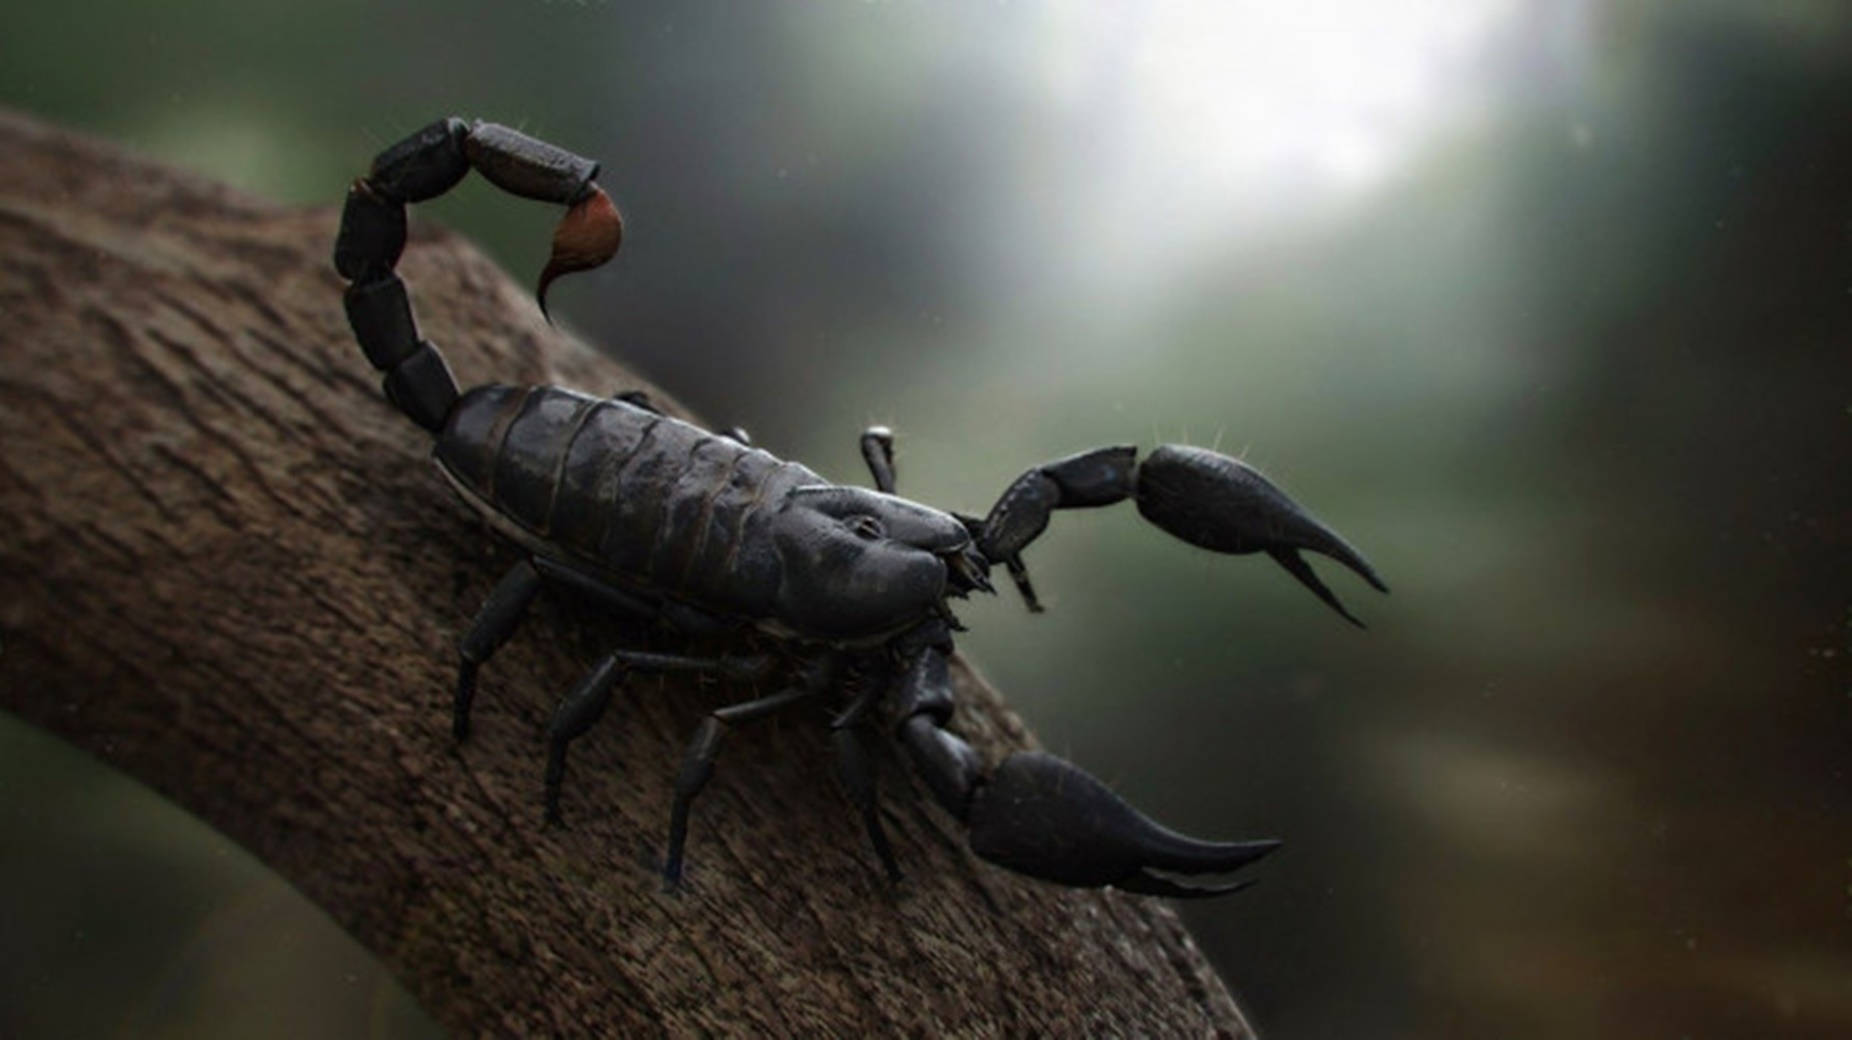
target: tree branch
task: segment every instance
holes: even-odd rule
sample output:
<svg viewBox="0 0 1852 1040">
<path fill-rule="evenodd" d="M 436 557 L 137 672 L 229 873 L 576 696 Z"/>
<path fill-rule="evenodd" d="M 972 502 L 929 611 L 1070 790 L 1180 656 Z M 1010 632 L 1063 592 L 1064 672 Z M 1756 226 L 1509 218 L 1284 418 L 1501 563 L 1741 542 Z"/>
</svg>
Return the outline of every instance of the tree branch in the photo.
<svg viewBox="0 0 1852 1040">
<path fill-rule="evenodd" d="M 796 724 L 739 733 L 696 812 L 683 894 L 665 895 L 655 873 L 681 747 L 702 714 L 744 691 L 646 679 L 623 692 L 604 723 L 574 746 L 562 830 L 541 825 L 539 735 L 553 701 L 606 646 L 653 637 L 548 599 L 485 672 L 472 742 L 454 750 L 445 709 L 458 633 L 512 555 L 448 493 L 428 462 L 429 439 L 386 404 L 342 317 L 341 282 L 328 265 L 336 212 L 283 210 L 9 114 L 0 117 L 0 604 L 0 704 L 149 784 L 255 852 L 378 954 L 441 1024 L 460 1034 L 689 1033 L 1248 1034 L 1237 1008 L 1167 907 L 1147 899 L 1039 885 L 974 860 L 958 827 L 918 794 L 891 753 L 882 763 L 884 815 L 910 879 L 896 890 L 884 881 L 835 782 L 823 728 Z M 542 324 L 530 298 L 466 242 L 428 229 L 417 233 L 400 268 L 464 385 L 494 379 L 554 382 L 609 393 L 641 382 Z M 992 757 L 1031 739 L 983 681 L 960 665 L 958 729 Z"/>
</svg>

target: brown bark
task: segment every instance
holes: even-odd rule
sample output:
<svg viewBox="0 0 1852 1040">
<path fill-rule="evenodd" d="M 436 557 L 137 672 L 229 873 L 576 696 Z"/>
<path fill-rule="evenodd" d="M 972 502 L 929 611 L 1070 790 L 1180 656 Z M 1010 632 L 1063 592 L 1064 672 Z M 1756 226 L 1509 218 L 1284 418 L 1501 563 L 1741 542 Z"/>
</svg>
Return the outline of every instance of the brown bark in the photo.
<svg viewBox="0 0 1852 1040">
<path fill-rule="evenodd" d="M 446 708 L 456 637 L 511 555 L 453 500 L 428 462 L 428 437 L 388 406 L 343 322 L 340 281 L 328 266 L 335 210 L 285 210 L 10 115 L 0 120 L 0 704 L 151 785 L 252 850 L 378 954 L 437 1019 L 458 1034 L 1247 1034 L 1236 1006 L 1167 907 L 1149 899 L 1036 884 L 974 860 L 958 827 L 919 796 L 890 752 L 883 762 L 883 811 L 909 879 L 896 890 L 884 882 L 836 785 L 821 728 L 792 721 L 737 733 L 696 811 L 683 894 L 665 895 L 654 871 L 681 748 L 703 713 L 748 691 L 645 679 L 621 694 L 603 722 L 574 747 L 562 830 L 541 825 L 539 735 L 551 703 L 607 644 L 661 639 L 548 597 L 485 672 L 472 742 L 453 750 Z M 466 384 L 498 377 L 614 391 L 640 382 L 541 323 L 531 299 L 465 241 L 419 230 L 401 266 L 426 326 Z M 991 690 L 961 665 L 958 728 L 991 755 L 1031 739 Z"/>
</svg>

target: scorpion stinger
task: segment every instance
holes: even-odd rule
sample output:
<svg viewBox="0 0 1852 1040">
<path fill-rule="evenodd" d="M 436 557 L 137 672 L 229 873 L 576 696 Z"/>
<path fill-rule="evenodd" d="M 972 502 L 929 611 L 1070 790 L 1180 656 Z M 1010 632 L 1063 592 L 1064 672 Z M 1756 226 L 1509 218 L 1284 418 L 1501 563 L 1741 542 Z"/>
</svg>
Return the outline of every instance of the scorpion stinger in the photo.
<svg viewBox="0 0 1852 1040">
<path fill-rule="evenodd" d="M 536 293 L 537 301 L 544 317 L 551 321 L 546 302 L 548 287 L 559 276 L 598 267 L 615 255 L 621 244 L 623 225 L 621 215 L 608 196 L 594 184 L 588 184 L 589 193 L 572 205 L 556 229 L 550 257 L 539 278 Z"/>
<path fill-rule="evenodd" d="M 717 434 L 664 414 L 637 390 L 602 399 L 558 387 L 490 383 L 461 392 L 437 346 L 421 337 L 396 266 L 406 243 L 406 205 L 443 194 L 474 169 L 505 191 L 567 206 L 537 295 L 560 275 L 600 264 L 616 250 L 623 228 L 614 206 L 592 180 L 597 163 L 501 126 L 446 118 L 383 151 L 348 193 L 334 254 L 350 325 L 392 404 L 434 437 L 434 462 L 460 498 L 520 552 L 460 639 L 451 728 L 459 744 L 467 739 L 479 672 L 517 627 L 543 587 L 563 589 L 608 610 L 681 632 L 735 639 L 742 652 L 703 657 L 619 647 L 607 651 L 562 698 L 547 725 L 542 804 L 547 821 L 559 822 L 569 744 L 589 731 L 633 674 L 684 673 L 751 685 L 755 696 L 711 711 L 690 739 L 676 783 L 662 876 L 672 886 L 682 877 L 694 801 L 713 774 L 723 736 L 733 728 L 798 707 L 829 709 L 840 779 L 888 876 L 901 874 L 881 816 L 865 725 L 898 700 L 898 739 L 940 805 L 969 828 L 971 849 L 993 863 L 1049 881 L 1179 897 L 1218 895 L 1243 887 L 1216 879 L 1272 851 L 1276 841 L 1207 843 L 1161 828 L 1069 761 L 1037 752 L 1015 752 L 987 771 L 973 748 L 946 727 L 954 712 L 947 663 L 956 622 L 946 600 L 992 590 L 988 570 L 1003 563 L 1033 610 L 1038 607 L 1020 552 L 1046 528 L 1052 511 L 1135 499 L 1143 516 L 1182 539 L 1222 553 L 1264 552 L 1350 618 L 1298 553 L 1310 550 L 1339 560 L 1381 590 L 1375 571 L 1348 544 L 1239 461 L 1198 449 L 1163 445 L 1139 463 L 1133 447 L 1105 447 L 1036 467 L 1019 477 L 984 518 L 947 512 L 897 496 L 892 431 L 872 426 L 860 446 L 877 490 L 844 486 L 753 446 L 740 430 Z"/>
</svg>

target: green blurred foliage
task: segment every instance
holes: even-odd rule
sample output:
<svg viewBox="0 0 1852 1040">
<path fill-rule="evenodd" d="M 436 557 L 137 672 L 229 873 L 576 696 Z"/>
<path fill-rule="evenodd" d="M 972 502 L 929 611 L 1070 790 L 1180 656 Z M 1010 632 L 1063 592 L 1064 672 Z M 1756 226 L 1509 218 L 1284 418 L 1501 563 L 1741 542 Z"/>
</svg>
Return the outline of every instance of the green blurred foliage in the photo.
<svg viewBox="0 0 1852 1040">
<path fill-rule="evenodd" d="M 1111 16 L 1043 5 L 527 3 L 36 5 L 9 14 L 0 46 L 0 99 L 284 200 L 329 205 L 372 152 L 441 113 L 493 117 L 597 156 L 630 222 L 624 255 L 554 296 L 574 323 L 708 414 L 842 480 L 860 480 L 853 435 L 871 420 L 900 430 L 902 491 L 943 506 L 980 510 L 1027 464 L 1101 443 L 1189 440 L 1245 455 L 1362 547 L 1397 590 L 1382 600 L 1339 575 L 1333 585 L 1373 626 L 1355 634 L 1263 562 L 1204 558 L 1120 510 L 1062 515 L 1032 555 L 1051 613 L 1027 618 L 1009 596 L 970 607 L 965 645 L 1045 739 L 1185 830 L 1290 839 L 1249 896 L 1188 910 L 1198 933 L 1263 1027 L 1280 1036 L 1845 1035 L 1852 1030 L 1852 786 L 1848 785 L 1852 266 L 1852 13 L 1839 3 L 1504 3 L 1435 102 L 1446 112 L 1360 187 L 1230 181 L 1247 204 L 1218 210 L 1163 177 L 1210 154 L 1186 131 L 1173 151 L 1125 155 L 1123 142 L 1165 142 L 1136 121 L 1137 51 L 1165 14 Z M 0 871 L 53 938 L 0 940 L 0 1006 L 32 1008 L 23 1023 L 139 1021 L 104 1005 L 146 1007 L 156 973 L 114 961 L 188 949 L 190 1008 L 250 951 L 202 922 L 238 914 L 248 888 L 170 900 L 117 945 L 55 938 L 77 912 L 126 915 L 106 894 L 191 865 L 150 814 L 9 735 L 4 789 L 34 808 L 0 845 Z M 523 278 L 539 268 L 550 218 L 476 185 L 420 212 L 483 241 Z M 1228 106 L 1289 101 L 1233 64 L 1197 91 Z M 122 843 L 97 849 L 44 837 L 79 807 Z M 312 973 L 247 1000 L 282 1003 L 343 985 Z M 200 1003 L 196 1031 L 241 1013 Z M 103 862 L 74 887 L 71 862 Z"/>
</svg>

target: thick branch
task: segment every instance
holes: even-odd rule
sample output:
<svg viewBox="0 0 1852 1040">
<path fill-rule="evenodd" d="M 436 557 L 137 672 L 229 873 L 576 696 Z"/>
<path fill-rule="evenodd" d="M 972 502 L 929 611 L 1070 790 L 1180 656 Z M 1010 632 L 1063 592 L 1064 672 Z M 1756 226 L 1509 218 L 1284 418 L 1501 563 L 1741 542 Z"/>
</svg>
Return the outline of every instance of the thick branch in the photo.
<svg viewBox="0 0 1852 1040">
<path fill-rule="evenodd" d="M 973 860 L 957 827 L 911 788 L 894 759 L 883 762 L 885 817 L 910 878 L 897 892 L 883 880 L 835 783 L 822 729 L 797 723 L 738 734 L 698 809 L 684 895 L 664 895 L 654 872 L 682 742 L 704 712 L 744 691 L 644 680 L 622 694 L 604 723 L 574 747 L 563 831 L 541 826 L 539 735 L 552 701 L 612 639 L 649 640 L 568 602 L 543 606 L 486 671 L 471 744 L 453 751 L 445 708 L 457 634 L 507 561 L 509 552 L 453 501 L 427 460 L 429 439 L 386 404 L 342 320 L 340 281 L 327 265 L 335 212 L 281 210 L 13 116 L 0 116 L 0 633 L 0 703 L 158 789 L 258 854 L 382 957 L 436 1018 L 460 1034 L 830 1033 L 1246 1034 L 1237 1009 L 1168 908 L 1147 899 L 1038 885 Z M 640 384 L 543 325 L 528 295 L 457 237 L 418 233 L 402 264 L 428 335 L 443 345 L 464 384 L 493 379 L 557 382 L 606 393 Z M 992 755 L 1030 739 L 987 687 L 961 667 L 959 728 Z"/>
</svg>

